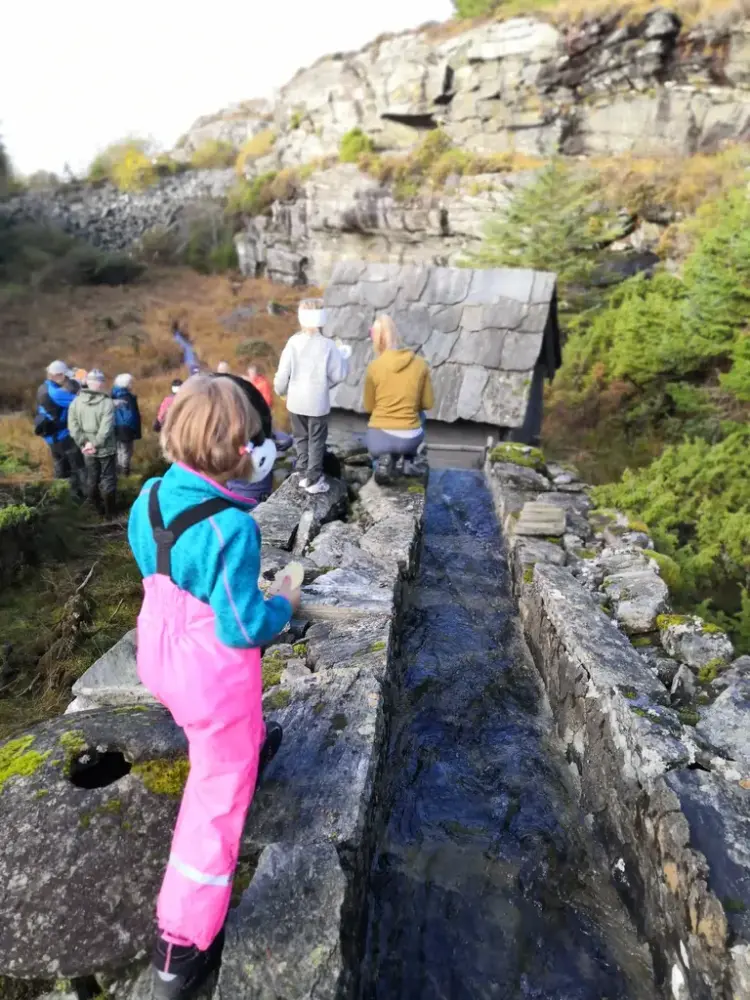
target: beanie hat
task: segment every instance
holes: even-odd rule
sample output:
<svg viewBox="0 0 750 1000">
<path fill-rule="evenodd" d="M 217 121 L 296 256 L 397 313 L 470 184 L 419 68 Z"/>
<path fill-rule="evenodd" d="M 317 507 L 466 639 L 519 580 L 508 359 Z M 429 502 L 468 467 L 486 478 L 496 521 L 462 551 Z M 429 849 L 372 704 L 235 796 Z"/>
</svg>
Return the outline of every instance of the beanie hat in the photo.
<svg viewBox="0 0 750 1000">
<path fill-rule="evenodd" d="M 298 313 L 298 318 L 301 326 L 306 329 L 321 328 L 326 324 L 326 312 L 324 308 L 313 309 L 300 306 Z"/>
<path fill-rule="evenodd" d="M 88 372 L 86 381 L 89 383 L 103 383 L 105 380 L 105 375 L 101 370 L 97 369 L 93 369 Z"/>
<path fill-rule="evenodd" d="M 85 382 L 87 375 L 86 369 L 81 368 L 75 369 L 74 375 L 75 379 L 80 383 Z"/>
<path fill-rule="evenodd" d="M 132 375 L 128 373 L 123 373 L 118 375 L 117 375 L 114 381 L 114 386 L 118 388 L 129 389 L 133 381 Z"/>
<path fill-rule="evenodd" d="M 67 375 L 68 367 L 65 362 L 59 360 L 55 360 L 49 364 L 46 370 L 48 375 L 54 376 Z"/>
</svg>

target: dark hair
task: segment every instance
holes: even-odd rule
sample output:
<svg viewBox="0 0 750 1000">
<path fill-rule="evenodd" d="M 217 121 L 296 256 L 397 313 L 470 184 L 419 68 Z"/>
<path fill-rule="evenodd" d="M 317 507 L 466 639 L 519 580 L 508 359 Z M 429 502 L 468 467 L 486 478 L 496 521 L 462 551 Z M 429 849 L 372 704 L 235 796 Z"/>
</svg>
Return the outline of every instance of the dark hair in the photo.
<svg viewBox="0 0 750 1000">
<path fill-rule="evenodd" d="M 253 443 L 260 444 L 267 438 L 272 437 L 272 416 L 270 408 L 257 388 L 241 377 L 230 373 L 225 373 L 212 376 L 218 379 L 230 379 L 244 391 L 251 405 L 259 415 L 262 429 L 263 438 L 259 440 L 253 439 Z"/>
</svg>

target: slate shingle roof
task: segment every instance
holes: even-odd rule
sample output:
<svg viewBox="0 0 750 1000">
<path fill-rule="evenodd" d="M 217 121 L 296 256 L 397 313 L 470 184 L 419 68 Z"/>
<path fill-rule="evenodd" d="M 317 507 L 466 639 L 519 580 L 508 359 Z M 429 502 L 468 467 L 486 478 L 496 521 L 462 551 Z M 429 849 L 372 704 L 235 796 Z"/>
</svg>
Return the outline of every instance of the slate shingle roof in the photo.
<svg viewBox="0 0 750 1000">
<path fill-rule="evenodd" d="M 336 265 L 324 296 L 328 318 L 324 334 L 347 341 L 353 349 L 348 380 L 333 390 L 333 407 L 362 413 L 362 390 L 365 368 L 373 356 L 368 332 L 377 314 L 388 313 L 395 320 L 403 343 L 423 356 L 431 365 L 436 403 L 429 417 L 449 423 L 461 419 L 515 429 L 524 423 L 535 365 L 541 361 L 550 379 L 561 363 L 556 301 L 556 275 L 524 269 L 496 269 L 480 270 L 344 261 Z"/>
</svg>

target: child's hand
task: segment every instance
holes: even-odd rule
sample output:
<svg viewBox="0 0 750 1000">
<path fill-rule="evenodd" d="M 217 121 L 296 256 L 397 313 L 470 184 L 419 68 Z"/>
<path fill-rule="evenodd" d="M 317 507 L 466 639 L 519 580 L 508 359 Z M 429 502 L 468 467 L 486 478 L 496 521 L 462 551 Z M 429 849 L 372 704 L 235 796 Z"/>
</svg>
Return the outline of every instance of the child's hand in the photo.
<svg viewBox="0 0 750 1000">
<path fill-rule="evenodd" d="M 276 591 L 276 595 L 286 598 L 292 606 L 292 610 L 295 611 L 299 608 L 301 599 L 301 591 L 299 587 L 294 587 L 292 579 L 288 576 L 284 576 L 281 581 Z"/>
</svg>

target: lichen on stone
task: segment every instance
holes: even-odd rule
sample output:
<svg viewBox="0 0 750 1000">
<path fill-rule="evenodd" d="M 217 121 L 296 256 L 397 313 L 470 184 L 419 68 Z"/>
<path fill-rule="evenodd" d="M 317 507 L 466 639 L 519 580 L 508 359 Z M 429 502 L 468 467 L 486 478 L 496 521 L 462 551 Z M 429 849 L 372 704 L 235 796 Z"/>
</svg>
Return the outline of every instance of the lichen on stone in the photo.
<svg viewBox="0 0 750 1000">
<path fill-rule="evenodd" d="M 660 631 L 663 631 L 669 628 L 687 624 L 691 621 L 690 617 L 685 615 L 671 614 L 662 614 L 657 617 L 656 622 L 657 626 Z"/>
<path fill-rule="evenodd" d="M 699 669 L 698 674 L 698 681 L 702 684 L 708 684 L 715 680 L 718 674 L 727 664 L 719 657 L 715 657 Z"/>
<path fill-rule="evenodd" d="M 523 582 L 530 585 L 533 581 L 534 575 L 534 567 L 535 563 L 531 563 L 524 568 L 523 578 Z"/>
<path fill-rule="evenodd" d="M 271 711 L 284 709 L 291 703 L 291 692 L 287 688 L 272 692 L 264 701 L 264 707 Z"/>
<path fill-rule="evenodd" d="M 265 656 L 262 662 L 262 690 L 264 692 L 280 683 L 282 673 L 285 667 L 285 660 L 278 655 L 273 657 Z"/>
<path fill-rule="evenodd" d="M 408 486 L 407 490 L 409 493 L 422 495 L 425 494 L 425 487 L 421 484 L 413 484 Z"/>
<path fill-rule="evenodd" d="M 297 643 L 293 645 L 293 650 L 295 657 L 302 657 L 306 656 L 307 647 L 306 643 Z"/>
<path fill-rule="evenodd" d="M 378 652 L 386 649 L 386 643 L 383 641 L 378 641 L 373 643 L 370 647 L 370 652 Z"/>
<path fill-rule="evenodd" d="M 688 707 L 683 707 L 678 709 L 678 715 L 683 725 L 696 726 L 700 719 L 700 715 L 694 708 Z"/>
<path fill-rule="evenodd" d="M 0 793 L 2 792 L 6 783 L 13 777 L 28 777 L 34 774 L 50 755 L 52 751 L 41 752 L 30 749 L 36 738 L 30 734 L 7 742 L 0 749 Z"/>
<path fill-rule="evenodd" d="M 155 794 L 172 796 L 176 798 L 182 795 L 188 776 L 190 768 L 189 761 L 185 756 L 168 760 L 153 760 L 139 762 L 132 767 L 132 773 L 138 776 L 148 790 Z"/>
</svg>

